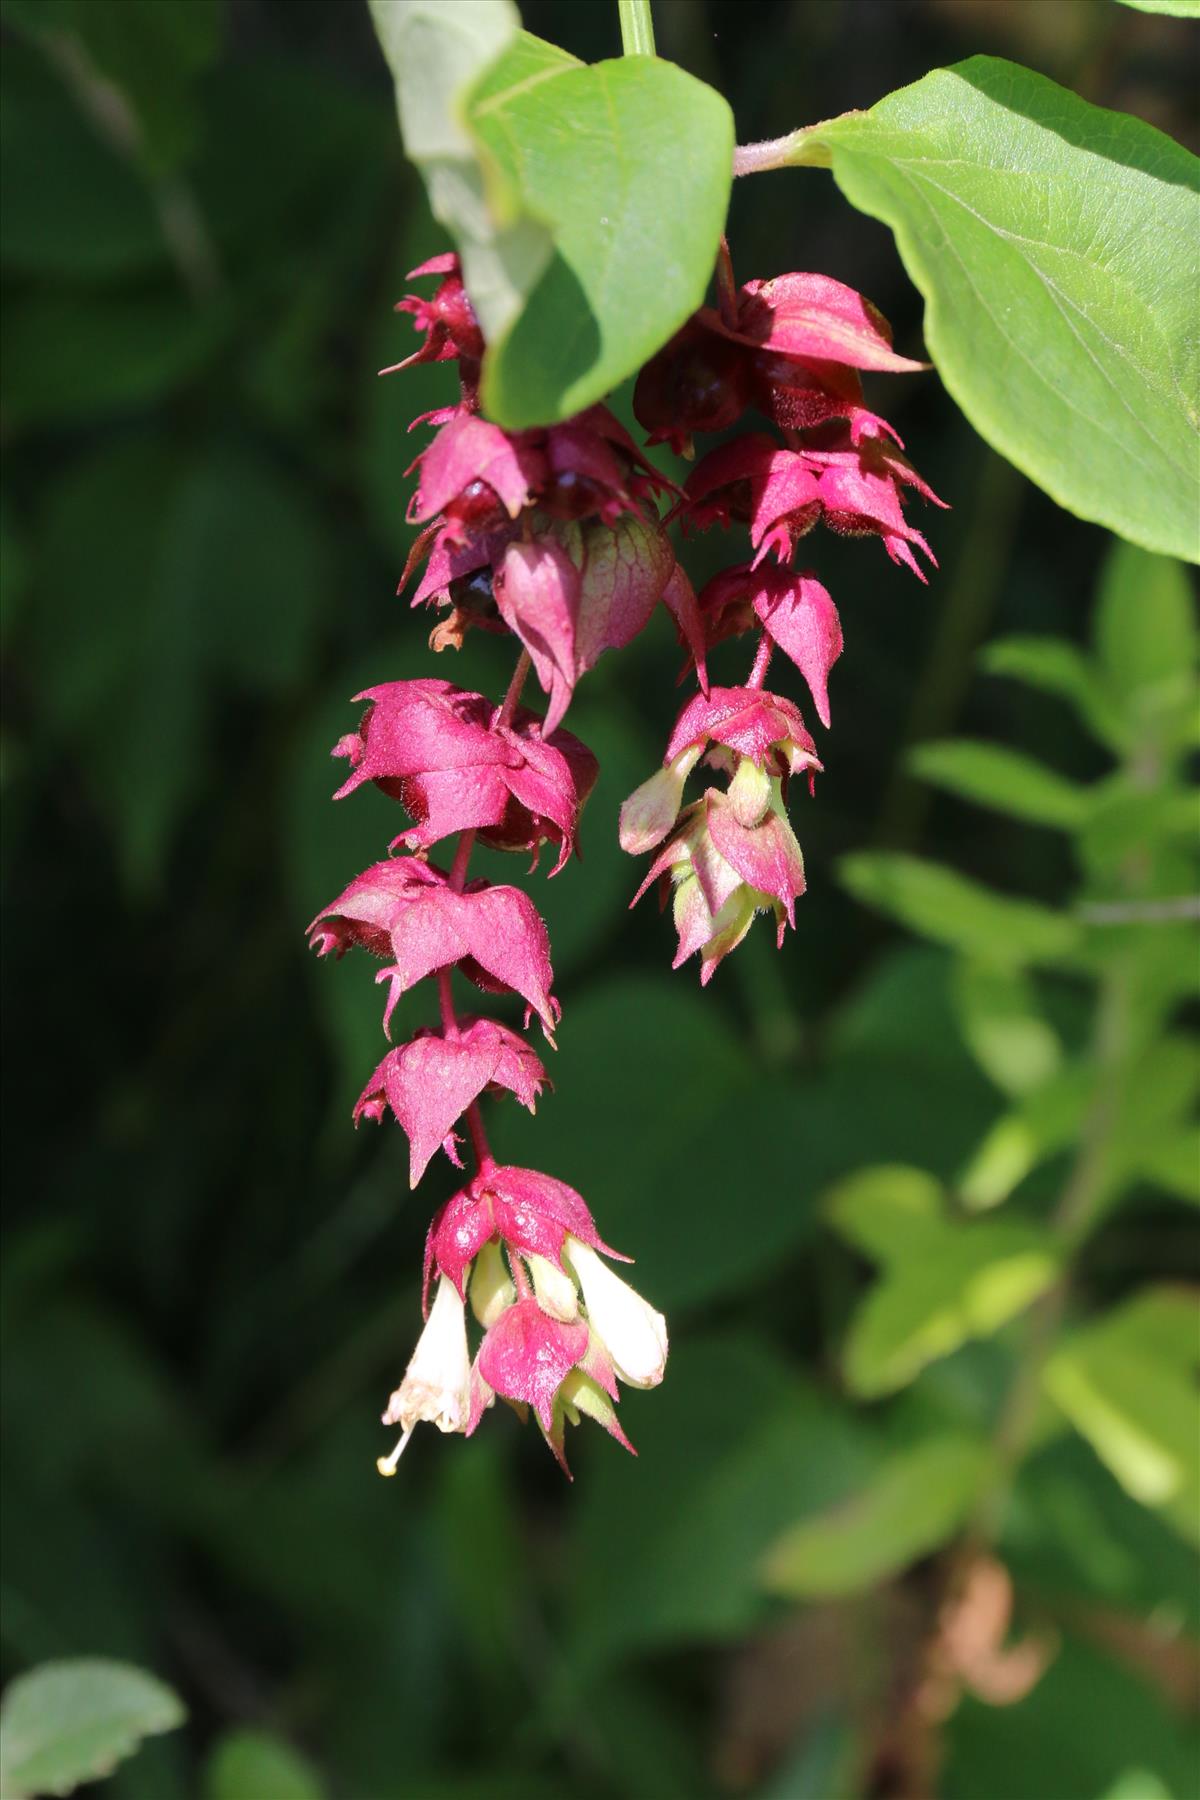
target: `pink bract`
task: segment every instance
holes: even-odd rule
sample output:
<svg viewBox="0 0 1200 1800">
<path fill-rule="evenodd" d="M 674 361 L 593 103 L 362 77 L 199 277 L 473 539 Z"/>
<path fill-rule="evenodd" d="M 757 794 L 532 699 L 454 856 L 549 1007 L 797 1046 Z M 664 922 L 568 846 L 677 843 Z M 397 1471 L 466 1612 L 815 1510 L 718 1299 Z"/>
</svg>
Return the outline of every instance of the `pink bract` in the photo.
<svg viewBox="0 0 1200 1800">
<path fill-rule="evenodd" d="M 522 1255 L 539 1255 L 559 1268 L 566 1234 L 614 1259 L 628 1261 L 601 1240 L 585 1200 L 568 1185 L 536 1171 L 506 1166 L 491 1166 L 451 1198 L 433 1221 L 426 1243 L 424 1286 L 426 1301 L 435 1273 L 449 1278 L 465 1298 L 465 1270 L 489 1238 L 498 1237 Z"/>
<path fill-rule="evenodd" d="M 629 515 L 611 527 L 600 522 L 557 524 L 530 542 L 509 542 L 496 577 L 495 596 L 501 614 L 529 651 L 539 681 L 549 697 L 545 728 L 553 732 L 565 712 L 577 682 L 606 649 L 622 647 L 641 631 L 667 588 L 676 563 L 665 534 Z M 672 598 L 685 605 L 686 597 L 676 588 Z"/>
<path fill-rule="evenodd" d="M 439 1145 L 457 1162 L 451 1130 L 467 1108 L 489 1085 L 510 1090 L 531 1113 L 547 1076 L 538 1056 L 518 1035 L 491 1019 L 477 1019 L 461 1027 L 455 1036 L 427 1031 L 383 1058 L 353 1109 L 356 1124 L 363 1117 L 379 1123 L 389 1105 L 410 1140 L 410 1185 L 415 1188 Z"/>
<path fill-rule="evenodd" d="M 679 715 L 664 756 L 667 765 L 688 748 L 710 742 L 722 744 L 741 756 L 747 756 L 762 768 L 769 764 L 775 773 L 793 773 L 801 765 L 820 769 L 815 746 L 793 701 L 754 687 L 712 687 L 709 694 L 695 694 Z M 783 748 L 785 755 L 772 754 Z"/>
<path fill-rule="evenodd" d="M 520 1404 L 530 1404 L 547 1435 L 553 1430 L 554 1401 L 565 1377 L 588 1356 L 589 1330 L 583 1320 L 567 1323 L 553 1319 L 540 1309 L 535 1299 L 528 1298 L 510 1305 L 484 1336 L 473 1371 L 491 1393 L 481 1393 L 473 1380 L 467 1436 L 473 1433 L 492 1392 Z"/>
<path fill-rule="evenodd" d="M 574 848 L 580 810 L 595 781 L 598 766 L 585 745 L 561 729 L 547 733 L 535 714 L 519 708 L 509 726 L 495 724 L 496 709 L 483 697 L 434 678 L 388 683 L 355 696 L 369 703 L 357 731 L 342 737 L 332 753 L 350 760 L 353 771 L 334 796 L 341 799 L 369 780 L 402 803 L 417 823 L 394 841 L 406 848 L 423 851 L 454 832 L 478 828 L 485 841 L 499 848 L 534 850 L 547 839 L 560 844 L 556 873 Z"/>
<path fill-rule="evenodd" d="M 709 328 L 760 351 L 806 363 L 835 363 L 857 369 L 896 372 L 920 372 L 929 365 L 900 356 L 893 351 L 891 329 L 883 315 L 863 295 L 828 276 L 794 272 L 766 280 L 750 280 L 738 290 L 736 323 L 728 327 L 717 313 L 700 314 Z"/>
<path fill-rule="evenodd" d="M 431 300 L 410 294 L 397 303 L 395 311 L 411 313 L 415 330 L 425 333 L 425 341 L 418 350 L 383 373 L 391 373 L 421 363 L 459 358 L 476 365 L 482 357 L 484 344 L 475 313 L 464 288 L 458 256 L 450 252 L 433 258 L 409 273 L 406 279 L 412 281 L 439 275 L 443 277 Z"/>
<path fill-rule="evenodd" d="M 494 991 L 517 993 L 540 1018 L 547 1035 L 551 1036 L 560 1011 L 550 992 L 552 977 L 548 933 L 530 898 L 519 889 L 475 881 L 464 892 L 453 891 L 444 872 L 411 857 L 379 863 L 365 871 L 310 925 L 310 942 L 322 955 L 359 945 L 380 956 L 392 955 L 396 960 L 376 978 L 390 981 L 390 994 L 384 1018 L 385 1032 L 399 997 L 427 975 L 465 961 L 490 981 Z"/>
</svg>

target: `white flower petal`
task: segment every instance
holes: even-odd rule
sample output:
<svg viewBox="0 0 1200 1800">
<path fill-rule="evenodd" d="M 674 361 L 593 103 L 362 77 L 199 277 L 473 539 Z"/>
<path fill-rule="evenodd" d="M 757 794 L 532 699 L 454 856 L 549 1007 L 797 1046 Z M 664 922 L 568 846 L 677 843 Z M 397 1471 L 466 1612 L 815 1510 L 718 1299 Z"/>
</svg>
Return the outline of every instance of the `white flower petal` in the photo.
<svg viewBox="0 0 1200 1800">
<path fill-rule="evenodd" d="M 663 1379 L 668 1348 L 666 1319 L 627 1283 L 615 1274 L 594 1250 L 568 1235 L 565 1248 L 580 1284 L 591 1330 L 607 1349 L 619 1377 L 630 1385 L 652 1388 Z"/>
<path fill-rule="evenodd" d="M 468 1385 L 470 1369 L 464 1306 L 452 1282 L 443 1277 L 439 1281 L 430 1314 L 399 1388 L 391 1396 L 382 1422 L 401 1425 L 406 1435 L 419 1420 L 431 1421 L 443 1432 L 463 1432 L 468 1418 Z"/>
</svg>

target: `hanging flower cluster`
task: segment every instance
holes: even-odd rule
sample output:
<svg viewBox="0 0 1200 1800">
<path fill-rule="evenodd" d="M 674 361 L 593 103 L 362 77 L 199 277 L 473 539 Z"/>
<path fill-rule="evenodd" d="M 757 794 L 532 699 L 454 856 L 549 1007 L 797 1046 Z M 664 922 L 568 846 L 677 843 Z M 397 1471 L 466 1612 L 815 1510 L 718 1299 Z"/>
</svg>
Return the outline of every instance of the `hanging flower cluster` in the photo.
<svg viewBox="0 0 1200 1800">
<path fill-rule="evenodd" d="M 575 850 L 579 816 L 598 772 L 592 752 L 560 724 L 576 682 L 605 649 L 629 642 L 662 599 L 687 640 L 702 643 L 695 596 L 677 568 L 654 501 L 667 485 L 604 407 L 540 432 L 507 433 L 479 417 L 477 395 L 483 341 L 454 257 L 447 255 L 414 273 L 441 278 L 432 300 L 403 299 L 424 341 L 409 362 L 458 361 L 460 403 L 421 420 L 436 432 L 416 461 L 417 485 L 409 516 L 421 528 L 404 582 L 425 562 L 414 600 L 446 609 L 432 642 L 458 645 L 471 627 L 511 632 L 522 645 L 509 692 L 499 704 L 441 679 L 399 680 L 365 690 L 360 724 L 333 748 L 350 767 L 337 799 L 369 782 L 400 803 L 409 821 L 390 843 L 391 856 L 361 873 L 312 923 L 309 942 L 322 956 L 359 948 L 379 958 L 387 1038 L 399 997 L 425 979 L 436 983 L 440 1022 L 386 1051 L 356 1103 L 355 1122 L 394 1116 L 408 1136 L 413 1188 L 440 1149 L 460 1171 L 468 1138 L 475 1171 L 437 1214 L 428 1233 L 424 1287 L 425 1330 L 383 1417 L 402 1434 L 379 1468 L 390 1475 L 417 1422 L 471 1435 L 497 1396 L 533 1415 L 565 1470 L 564 1427 L 587 1415 L 632 1450 L 617 1418 L 618 1381 L 647 1388 L 662 1380 L 667 1352 L 666 1322 L 604 1260 L 626 1260 L 602 1241 L 583 1196 L 562 1181 L 534 1170 L 496 1164 L 479 1106 L 483 1096 L 507 1093 L 532 1112 L 547 1078 L 540 1056 L 519 1032 L 491 1017 L 459 1015 L 451 981 L 455 970 L 485 994 L 517 996 L 551 1044 L 558 1019 L 547 931 L 530 897 L 518 888 L 467 877 L 474 842 L 537 856 L 549 844 L 556 874 Z M 519 703 L 531 665 L 550 700 L 544 719 Z M 446 839 L 456 840 L 445 867 L 430 855 Z M 480 1335 L 472 1353 L 469 1319 Z"/>
<path fill-rule="evenodd" d="M 905 489 L 942 505 L 906 459 L 894 428 L 864 406 L 859 370 L 907 371 L 923 367 L 894 353 L 886 320 L 861 295 L 824 275 L 794 274 L 735 287 L 726 253 L 718 273 L 720 310 L 701 309 L 642 371 L 634 395 L 635 415 L 654 441 L 691 457 L 694 434 L 724 431 L 754 408 L 777 429 L 744 433 L 712 449 L 695 467 L 674 510 L 685 532 L 746 525 L 751 557 L 715 576 L 700 593 L 701 654 L 688 637 L 703 691 L 685 706 L 667 748 L 663 769 L 634 792 L 621 811 L 621 844 L 630 854 L 644 853 L 662 844 L 637 897 L 657 882 L 663 902 L 672 894 L 678 946 L 674 967 L 699 951 L 702 984 L 745 935 L 758 911 L 774 913 L 779 944 L 805 886 L 803 858 L 786 813 L 788 781 L 799 770 L 812 777 L 821 765 L 795 705 L 763 688 L 772 653 L 780 648 L 804 676 L 821 723 L 829 727 L 828 676 L 843 647 L 840 621 L 831 597 L 812 571 L 794 567 L 798 543 L 820 522 L 841 534 L 879 536 L 889 557 L 925 580 L 917 554 L 936 561 L 925 539 L 903 516 Z M 759 636 L 751 671 L 743 688 L 707 688 L 702 651 L 749 629 Z M 700 761 L 730 778 L 681 810 L 685 782 Z"/>
<path fill-rule="evenodd" d="M 615 1412 L 619 1382 L 650 1388 L 662 1380 L 668 1346 L 664 1319 L 608 1266 L 620 1255 L 601 1240 L 585 1199 L 559 1178 L 495 1163 L 479 1102 L 505 1092 L 532 1112 L 547 1078 L 539 1053 L 510 1025 L 455 1010 L 454 970 L 485 994 L 516 996 L 551 1044 L 559 1019 L 546 926 L 522 889 L 468 877 L 473 844 L 538 855 L 549 844 L 556 875 L 575 849 L 579 815 L 598 773 L 592 752 L 561 725 L 577 683 L 605 651 L 631 642 L 661 603 L 670 613 L 700 687 L 679 716 L 661 768 L 622 807 L 620 841 L 630 853 L 657 852 L 642 887 L 673 893 L 679 964 L 698 951 L 702 983 L 745 935 L 758 911 L 773 912 L 780 942 L 805 886 L 803 858 L 786 812 L 789 782 L 822 766 L 796 704 L 763 685 L 776 646 L 797 665 L 827 726 L 827 675 L 843 644 L 835 605 L 813 573 L 793 568 L 797 543 L 820 521 L 840 532 L 879 535 L 889 556 L 922 576 L 916 553 L 933 554 L 902 513 L 905 488 L 936 499 L 906 461 L 893 429 L 864 407 L 858 371 L 919 368 L 893 352 L 886 322 L 858 295 L 825 277 L 794 275 L 734 288 L 726 257 L 719 271 L 721 309 L 700 311 L 639 375 L 634 408 L 650 439 L 691 455 L 693 433 L 723 431 L 754 407 L 779 433 L 749 432 L 709 452 L 680 491 L 659 473 L 605 406 L 538 430 L 506 431 L 479 415 L 482 336 L 454 255 L 427 262 L 412 278 L 439 278 L 433 297 L 401 300 L 423 340 L 405 363 L 457 362 L 459 402 L 414 422 L 434 431 L 412 466 L 417 478 L 408 518 L 419 528 L 401 590 L 422 570 L 411 604 L 439 609 L 431 645 L 460 647 L 472 628 L 505 633 L 522 646 L 508 691 L 500 703 L 440 679 L 397 680 L 363 691 L 360 725 L 333 748 L 350 766 L 336 799 L 372 782 L 408 815 L 385 859 L 360 874 L 309 928 L 319 955 L 362 949 L 379 959 L 387 1040 L 399 997 L 425 979 L 436 983 L 440 1021 L 386 1051 L 357 1102 L 354 1121 L 394 1116 L 408 1136 L 413 1187 L 440 1149 L 467 1179 L 432 1221 L 425 1250 L 424 1332 L 383 1417 L 402 1434 L 379 1468 L 389 1475 L 419 1420 L 470 1436 L 497 1396 L 533 1416 L 565 1470 L 564 1427 L 588 1415 L 630 1449 Z M 746 524 L 751 555 L 695 593 L 675 558 L 658 506 L 668 496 L 686 531 Z M 759 637 L 751 671 L 743 687 L 709 686 L 705 654 L 718 641 L 753 629 Z M 699 764 L 727 779 L 684 806 L 685 783 Z M 531 669 L 547 697 L 544 717 L 520 704 Z M 445 867 L 430 852 L 455 839 Z"/>
</svg>

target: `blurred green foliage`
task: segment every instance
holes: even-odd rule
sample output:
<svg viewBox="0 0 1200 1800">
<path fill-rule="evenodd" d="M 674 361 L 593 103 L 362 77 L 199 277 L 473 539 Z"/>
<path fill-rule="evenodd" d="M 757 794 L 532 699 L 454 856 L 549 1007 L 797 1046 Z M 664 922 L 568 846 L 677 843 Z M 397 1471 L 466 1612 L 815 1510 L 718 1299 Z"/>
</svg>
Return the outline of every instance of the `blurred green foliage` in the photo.
<svg viewBox="0 0 1200 1800">
<path fill-rule="evenodd" d="M 413 1342 L 422 1230 L 449 1172 L 408 1195 L 398 1133 L 352 1133 L 347 1112 L 377 1054 L 380 1002 L 364 967 L 306 964 L 302 926 L 395 832 L 395 808 L 374 791 L 332 808 L 329 750 L 367 682 L 446 670 L 393 590 L 406 547 L 407 420 L 445 396 L 444 371 L 375 380 L 411 343 L 390 310 L 406 270 L 442 245 L 397 146 L 391 91 L 365 8 L 323 0 L 230 0 L 223 6 L 3 0 L 0 245 L 5 285 L 3 566 L 5 1003 L 3 1673 L 64 1657 L 122 1658 L 156 1671 L 187 1703 L 187 1728 L 151 1740 L 110 1778 L 115 1800 L 507 1800 L 561 1796 L 872 1800 L 1189 1800 L 1197 1781 L 1196 1330 L 1195 941 L 1174 903 L 1196 893 L 1194 617 L 1180 571 L 1079 525 L 988 457 L 930 376 L 894 382 L 884 405 L 953 513 L 934 523 L 944 573 L 919 593 L 869 543 L 813 542 L 848 631 L 816 802 L 796 801 L 811 887 L 782 955 L 752 936 L 704 995 L 669 963 L 667 924 L 624 911 L 637 876 L 614 842 L 618 801 L 654 766 L 675 710 L 676 647 L 665 624 L 588 676 L 568 721 L 602 757 L 579 864 L 530 886 L 550 922 L 565 1013 L 550 1095 L 535 1120 L 495 1107 L 499 1143 L 578 1184 L 673 1326 L 668 1380 L 622 1408 L 638 1460 L 580 1432 L 573 1488 L 507 1415 L 469 1442 L 418 1438 L 396 1483 L 377 1480 L 378 1412 Z M 847 109 L 976 50 L 1013 56 L 1186 137 L 1187 26 L 1114 8 L 918 0 L 658 0 L 659 48 L 729 96 L 744 140 Z M 915 354 L 920 310 L 884 233 L 811 173 L 739 184 L 730 229 L 741 275 L 817 267 L 870 293 Z M 525 23 L 586 59 L 616 50 L 615 8 L 538 3 Z M 506 660 L 494 641 L 471 641 L 453 673 L 494 691 Z"/>
</svg>

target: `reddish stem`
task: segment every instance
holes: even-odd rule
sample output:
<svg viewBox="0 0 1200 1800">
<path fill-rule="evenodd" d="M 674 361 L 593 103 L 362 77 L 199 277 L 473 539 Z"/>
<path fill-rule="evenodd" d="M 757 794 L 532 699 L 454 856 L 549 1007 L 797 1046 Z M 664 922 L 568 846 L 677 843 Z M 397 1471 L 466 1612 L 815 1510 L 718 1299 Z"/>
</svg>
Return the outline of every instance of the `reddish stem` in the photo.
<svg viewBox="0 0 1200 1800">
<path fill-rule="evenodd" d="M 760 637 L 752 668 L 746 684 L 749 688 L 762 689 L 774 649 L 773 639 L 764 631 Z"/>
<path fill-rule="evenodd" d="M 495 1165 L 477 1099 L 467 1108 L 466 1117 L 473 1148 L 481 1175 Z M 522 650 L 496 720 L 502 726 L 510 723 L 531 665 L 529 652 Z M 468 868 L 476 837 L 474 829 L 460 833 L 449 875 L 449 884 L 453 892 L 461 893 L 465 885 Z M 437 978 L 443 1034 L 450 1040 L 460 1033 L 453 998 L 450 968 L 439 971 Z M 524 1279 L 523 1275 L 517 1281 L 519 1290 Z M 526 1286 L 521 1297 L 528 1295 Z"/>
<path fill-rule="evenodd" d="M 495 722 L 497 726 L 506 727 L 511 723 L 531 666 L 531 658 L 528 650 L 522 649 Z"/>
<path fill-rule="evenodd" d="M 487 1137 L 478 1100 L 471 1102 L 465 1114 L 480 1175 L 485 1175 L 494 1165 L 494 1159 Z"/>
<path fill-rule="evenodd" d="M 458 1023 L 453 1000 L 450 968 L 444 968 L 438 972 L 437 979 L 441 1017 L 444 1035 L 449 1039 L 458 1038 Z"/>
<path fill-rule="evenodd" d="M 449 876 L 449 883 L 452 890 L 457 893 L 461 893 L 465 884 L 466 875 L 476 836 L 476 831 L 472 829 L 460 834 Z"/>
<path fill-rule="evenodd" d="M 737 292 L 731 257 L 727 239 L 722 235 L 716 267 L 716 283 L 720 316 L 726 327 L 734 329 L 737 322 Z"/>
</svg>

